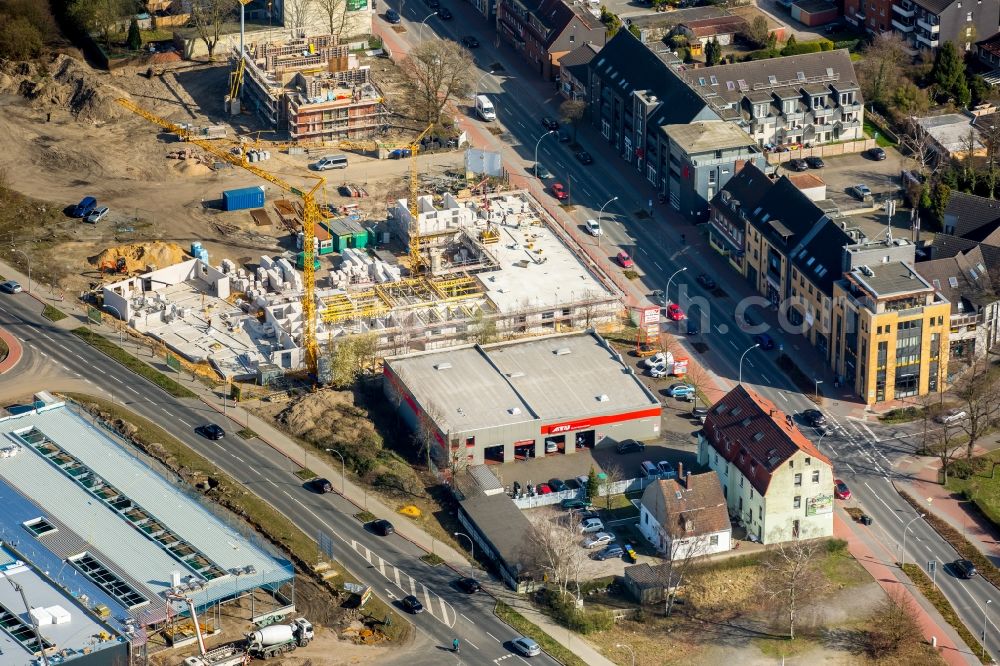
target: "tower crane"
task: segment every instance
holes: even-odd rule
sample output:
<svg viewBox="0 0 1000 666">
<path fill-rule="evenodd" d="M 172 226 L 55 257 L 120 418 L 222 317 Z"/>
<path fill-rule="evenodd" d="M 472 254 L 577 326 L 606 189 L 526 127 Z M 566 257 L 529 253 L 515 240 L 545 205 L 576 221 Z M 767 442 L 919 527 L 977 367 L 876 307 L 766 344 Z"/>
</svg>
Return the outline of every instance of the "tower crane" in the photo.
<svg viewBox="0 0 1000 666">
<path fill-rule="evenodd" d="M 417 200 L 419 189 L 417 155 L 420 142 L 433 127 L 435 123 L 431 123 L 415 138 L 409 147 L 410 151 L 410 162 L 409 193 L 408 206 L 411 217 L 409 234 L 410 238 L 410 254 L 411 272 L 415 275 L 419 272 L 423 264 L 423 259 L 420 252 L 419 213 L 419 208 Z"/>
<path fill-rule="evenodd" d="M 315 226 L 323 219 L 316 201 L 316 192 L 322 189 L 326 182 L 324 178 L 309 173 L 305 176 L 319 182 L 309 191 L 296 188 L 283 179 L 247 161 L 244 144 L 237 153 L 210 142 L 193 137 L 189 131 L 182 127 L 147 111 L 126 98 L 120 98 L 115 101 L 125 108 L 185 140 L 198 146 L 221 160 L 242 168 L 275 185 L 284 191 L 299 197 L 303 200 L 303 267 L 304 289 L 302 300 L 303 324 L 302 345 L 305 351 L 306 367 L 313 378 L 318 377 L 318 344 L 316 338 L 315 270 L 314 261 Z"/>
<path fill-rule="evenodd" d="M 31 607 L 27 599 L 26 595 L 22 586 L 15 582 L 7 575 L 7 579 L 15 591 L 19 593 L 26 610 L 33 631 L 38 645 L 40 655 L 44 666 L 50 666 L 46 652 L 46 646 L 39 629 L 35 616 L 31 614 Z"/>
</svg>

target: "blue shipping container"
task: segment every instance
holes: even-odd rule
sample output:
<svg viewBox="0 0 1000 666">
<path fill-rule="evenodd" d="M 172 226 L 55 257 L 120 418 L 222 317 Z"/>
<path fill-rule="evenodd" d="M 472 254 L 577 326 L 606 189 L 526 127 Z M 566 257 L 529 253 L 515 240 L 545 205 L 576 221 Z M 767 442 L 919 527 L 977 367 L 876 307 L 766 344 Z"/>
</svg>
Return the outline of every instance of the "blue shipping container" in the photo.
<svg viewBox="0 0 1000 666">
<path fill-rule="evenodd" d="M 264 189 L 261 185 L 252 187 L 223 191 L 223 210 L 229 211 L 259 208 L 263 207 L 265 199 Z"/>
</svg>

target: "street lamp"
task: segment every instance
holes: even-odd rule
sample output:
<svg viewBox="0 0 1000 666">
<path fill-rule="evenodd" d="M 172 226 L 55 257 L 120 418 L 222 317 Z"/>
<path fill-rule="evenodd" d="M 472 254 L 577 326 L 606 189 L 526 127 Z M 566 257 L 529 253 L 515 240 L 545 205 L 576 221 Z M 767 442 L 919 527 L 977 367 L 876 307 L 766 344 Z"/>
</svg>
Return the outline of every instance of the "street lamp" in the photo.
<svg viewBox="0 0 1000 666">
<path fill-rule="evenodd" d="M 346 479 L 346 464 L 343 455 L 339 451 L 332 449 L 327 448 L 325 452 L 337 454 L 341 458 L 342 462 L 342 496 L 346 497 L 345 491 Z"/>
<path fill-rule="evenodd" d="M 418 41 L 422 42 L 422 32 L 424 28 L 426 21 L 433 16 L 438 14 L 438 11 L 434 11 L 425 17 L 420 23 L 418 34 Z"/>
<path fill-rule="evenodd" d="M 905 549 L 907 533 L 911 524 L 915 521 L 924 517 L 927 514 L 920 513 L 908 522 L 904 528 L 903 542 L 902 546 L 901 557 L 901 565 L 905 563 Z"/>
<path fill-rule="evenodd" d="M 632 648 L 625 644 L 616 644 L 617 648 L 627 649 L 631 656 L 632 662 L 632 666 L 635 666 L 635 654 Z"/>
<path fill-rule="evenodd" d="M 124 321 L 124 318 L 119 310 L 115 306 L 105 304 L 104 307 L 106 309 L 110 309 L 115 311 L 119 320 Z M 119 326 L 119 347 L 123 347 L 123 329 Z"/>
<path fill-rule="evenodd" d="M 28 279 L 28 287 L 27 291 L 30 295 L 31 289 L 31 272 L 30 259 L 26 253 L 11 246 L 11 253 L 18 253 L 22 254 L 25 258 L 27 263 Z"/>
<path fill-rule="evenodd" d="M 474 542 L 470 536 L 464 533 L 460 532 L 454 532 L 453 535 L 456 536 L 464 536 L 469 540 L 470 544 L 470 556 L 473 561 L 475 560 L 474 553 Z"/>
<path fill-rule="evenodd" d="M 987 619 L 986 614 L 988 606 L 993 602 L 988 599 L 984 608 L 983 609 L 983 620 L 982 643 L 982 652 L 981 661 L 985 661 L 985 655 L 986 649 L 985 645 L 986 639 L 986 631 Z"/>
<path fill-rule="evenodd" d="M 815 385 L 815 397 L 818 403 L 818 401 L 819 397 L 818 388 L 820 384 L 824 383 L 823 380 L 816 379 L 815 381 L 814 379 Z"/>
<path fill-rule="evenodd" d="M 494 70 L 491 69 L 486 73 L 481 76 L 477 82 L 475 89 L 474 100 L 479 95 L 480 85 L 485 78 L 490 75 L 494 74 Z"/>
<path fill-rule="evenodd" d="M 682 268 L 674 272 L 668 279 L 664 293 L 663 299 L 664 301 L 664 308 L 666 308 L 670 302 L 669 295 L 669 288 L 672 281 L 679 273 L 686 271 L 689 267 L 682 267 Z"/>
<path fill-rule="evenodd" d="M 744 358 L 747 353 L 760 346 L 760 344 L 758 343 L 752 346 L 744 351 L 741 356 L 739 362 L 739 385 L 742 385 L 742 366 Z"/>
<path fill-rule="evenodd" d="M 606 206 L 613 202 L 619 199 L 618 195 L 606 201 L 604 205 L 602 205 L 599 211 L 598 224 L 598 247 L 602 246 L 601 245 L 601 239 L 603 235 L 603 226 L 602 222 L 603 218 L 603 212 Z"/>
<path fill-rule="evenodd" d="M 541 136 L 536 143 L 534 151 L 534 176 L 537 180 L 538 174 L 537 175 L 538 160 L 538 151 L 539 145 L 544 138 L 556 132 L 554 130 L 550 130 Z"/>
</svg>

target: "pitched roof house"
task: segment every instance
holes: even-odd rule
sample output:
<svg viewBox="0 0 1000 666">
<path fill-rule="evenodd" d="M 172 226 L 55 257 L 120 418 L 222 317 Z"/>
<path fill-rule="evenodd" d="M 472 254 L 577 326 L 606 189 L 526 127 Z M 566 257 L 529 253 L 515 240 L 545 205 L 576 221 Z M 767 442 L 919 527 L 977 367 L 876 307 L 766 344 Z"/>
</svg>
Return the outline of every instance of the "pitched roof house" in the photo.
<svg viewBox="0 0 1000 666">
<path fill-rule="evenodd" d="M 685 475 L 681 465 L 678 479 L 660 480 L 646 487 L 641 498 L 639 529 L 664 557 L 674 560 L 729 551 L 731 545 L 731 527 L 726 502 L 716 475 L 711 472 L 693 475 L 689 473 Z"/>
<path fill-rule="evenodd" d="M 581 45 L 591 43 L 600 46 L 606 42 L 606 29 L 603 23 L 580 5 L 571 6 L 562 0 L 497 0 L 496 15 L 498 34 L 527 60 L 538 68 L 538 72 L 544 79 L 552 79 L 556 76 L 560 58 Z"/>
</svg>

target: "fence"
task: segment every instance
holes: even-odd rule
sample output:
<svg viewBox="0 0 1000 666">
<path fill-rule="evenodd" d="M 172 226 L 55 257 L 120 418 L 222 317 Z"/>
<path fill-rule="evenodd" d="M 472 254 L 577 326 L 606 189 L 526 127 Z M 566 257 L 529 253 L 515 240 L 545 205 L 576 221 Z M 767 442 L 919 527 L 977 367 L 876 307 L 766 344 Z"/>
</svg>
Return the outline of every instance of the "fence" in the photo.
<svg viewBox="0 0 1000 666">
<path fill-rule="evenodd" d="M 513 500 L 516 506 L 521 510 L 557 504 L 566 499 L 586 499 L 586 489 L 582 488 L 540 495 L 518 497 Z M 618 481 L 608 484 L 601 484 L 598 496 L 616 495 L 625 493 L 642 491 L 653 482 L 665 478 L 665 474 L 652 477 L 642 477 Z"/>
<path fill-rule="evenodd" d="M 826 145 L 816 146 L 809 148 L 799 148 L 785 152 L 777 153 L 772 152 L 767 154 L 767 162 L 773 165 L 787 162 L 793 159 L 798 159 L 815 156 L 820 157 L 832 157 L 847 154 L 864 152 L 876 146 L 876 141 L 872 139 L 860 139 Z"/>
</svg>

